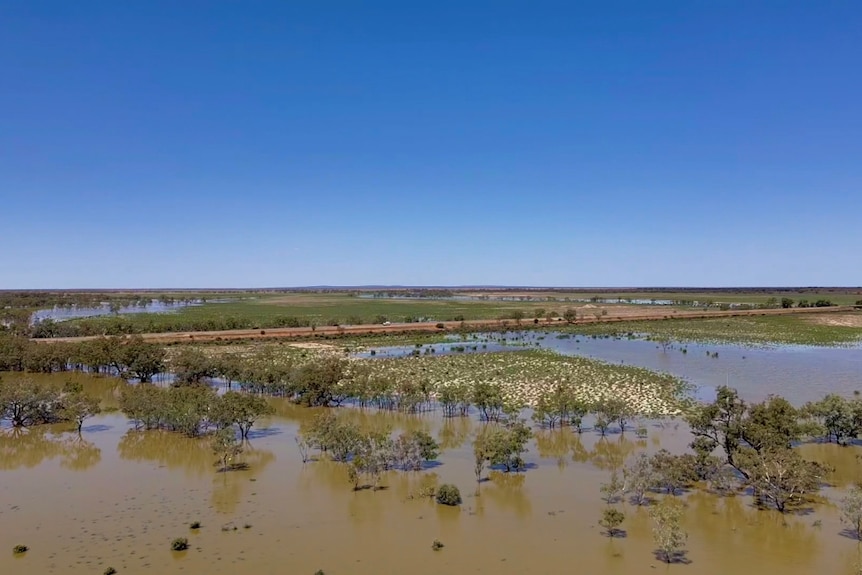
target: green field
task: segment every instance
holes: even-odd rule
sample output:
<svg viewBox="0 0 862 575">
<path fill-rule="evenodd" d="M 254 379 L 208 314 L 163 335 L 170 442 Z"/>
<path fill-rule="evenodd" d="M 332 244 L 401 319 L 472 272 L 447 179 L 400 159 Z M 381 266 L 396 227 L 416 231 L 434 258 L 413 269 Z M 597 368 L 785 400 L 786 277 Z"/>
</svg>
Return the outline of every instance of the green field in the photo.
<svg viewBox="0 0 862 575">
<path fill-rule="evenodd" d="M 837 304 L 855 303 L 862 296 L 845 290 L 841 292 L 777 292 L 761 291 L 748 293 L 734 292 L 609 292 L 605 293 L 581 292 L 522 291 L 518 292 L 464 292 L 484 299 L 455 299 L 416 297 L 408 298 L 379 298 L 359 297 L 356 292 L 331 292 L 251 293 L 219 294 L 233 299 L 225 303 L 214 303 L 184 308 L 172 313 L 144 313 L 98 317 L 65 321 L 53 326 L 51 332 L 40 336 L 64 336 L 181 331 L 203 331 L 307 326 L 311 325 L 368 324 L 391 322 L 478 320 L 513 318 L 529 319 L 550 314 L 562 315 L 566 309 L 586 305 L 582 300 L 600 297 L 639 300 L 708 301 L 718 304 L 742 303 L 754 306 L 788 297 L 797 302 L 802 298 L 812 303 L 823 298 Z M 683 304 L 666 308 L 692 309 Z M 195 294 L 191 292 L 183 295 L 192 298 Z"/>
<path fill-rule="evenodd" d="M 223 303 L 211 303 L 162 314 L 145 313 L 74 320 L 62 323 L 80 327 L 86 333 L 111 333 L 114 326 L 123 326 L 133 332 L 185 331 L 299 326 L 303 325 L 366 324 L 384 321 L 400 322 L 419 321 L 449 321 L 513 317 L 520 313 L 525 318 L 533 318 L 539 310 L 545 313 L 552 310 L 562 314 L 568 306 L 565 302 L 447 300 L 420 298 L 399 299 L 385 298 L 374 299 L 357 297 L 346 294 L 296 294 L 265 295 Z"/>
</svg>

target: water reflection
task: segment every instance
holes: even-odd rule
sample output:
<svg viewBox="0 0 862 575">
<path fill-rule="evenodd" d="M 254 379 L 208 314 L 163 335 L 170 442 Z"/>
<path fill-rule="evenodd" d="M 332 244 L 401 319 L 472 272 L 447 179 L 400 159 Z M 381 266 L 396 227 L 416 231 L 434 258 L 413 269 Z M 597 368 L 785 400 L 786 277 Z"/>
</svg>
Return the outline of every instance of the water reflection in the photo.
<svg viewBox="0 0 862 575">
<path fill-rule="evenodd" d="M 218 459 L 212 452 L 210 443 L 206 437 L 192 438 L 173 432 L 158 430 L 141 431 L 137 430 L 129 430 L 121 438 L 117 447 L 120 457 L 125 460 L 140 462 L 152 462 L 169 469 L 183 471 L 187 476 L 196 477 L 215 474 L 217 470 Z M 244 472 L 253 476 L 276 458 L 271 451 L 254 448 L 250 442 L 244 442 L 243 452 L 239 457 L 239 462 L 248 464 L 248 468 Z M 228 473 L 239 473 L 237 470 Z"/>
<path fill-rule="evenodd" d="M 762 561 L 766 559 L 773 568 L 787 568 L 810 564 L 816 559 L 820 551 L 818 528 L 812 526 L 813 521 L 806 516 L 796 516 L 775 511 L 757 509 L 748 497 L 734 496 L 719 498 L 705 492 L 693 491 L 685 500 L 687 504 L 686 523 L 690 531 L 707 540 L 718 541 L 735 548 L 744 548 L 753 541 L 757 541 L 757 551 Z"/>
<path fill-rule="evenodd" d="M 101 450 L 92 443 L 83 439 L 80 434 L 58 431 L 57 426 L 38 426 L 29 428 L 0 429 L 0 470 L 11 470 L 36 467 L 46 461 L 59 458 L 61 467 L 75 471 L 84 471 L 98 464 L 101 459 Z"/>
<path fill-rule="evenodd" d="M 118 305 L 105 302 L 97 306 L 58 306 L 38 310 L 31 315 L 30 322 L 34 324 L 45 320 L 58 321 L 110 315 L 122 315 L 144 313 L 164 313 L 176 311 L 186 307 L 203 305 L 205 303 L 221 303 L 228 300 L 211 300 L 207 302 L 200 299 L 168 302 L 154 299 L 148 302 L 144 301 L 134 305 Z"/>
<path fill-rule="evenodd" d="M 472 420 L 467 417 L 454 417 L 450 418 L 445 418 L 438 434 L 437 440 L 440 445 L 441 449 L 456 449 L 463 445 L 470 439 L 472 427 Z"/>
<path fill-rule="evenodd" d="M 508 473 L 494 470 L 489 473 L 489 481 L 480 483 L 476 495 L 477 504 L 481 499 L 482 506 L 481 510 L 484 511 L 484 505 L 488 502 L 492 502 L 495 507 L 503 511 L 512 512 L 519 518 L 523 519 L 529 517 L 532 513 L 532 505 L 524 487 L 527 477 L 526 473 Z M 477 505 L 477 514 L 481 516 L 480 507 Z"/>
</svg>

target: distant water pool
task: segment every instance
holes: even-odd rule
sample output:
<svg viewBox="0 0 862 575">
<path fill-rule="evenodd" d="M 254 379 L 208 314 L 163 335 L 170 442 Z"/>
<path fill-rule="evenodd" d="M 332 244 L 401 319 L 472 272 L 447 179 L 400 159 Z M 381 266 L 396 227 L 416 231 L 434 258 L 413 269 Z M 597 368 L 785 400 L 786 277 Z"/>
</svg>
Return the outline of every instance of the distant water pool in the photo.
<svg viewBox="0 0 862 575">
<path fill-rule="evenodd" d="M 710 400 L 719 385 L 728 385 L 737 389 L 744 398 L 751 401 L 760 401 L 772 394 L 780 395 L 797 405 L 820 398 L 827 393 L 836 393 L 846 396 L 862 391 L 862 346 L 840 347 L 825 347 L 782 345 L 753 347 L 731 344 L 676 343 L 664 348 L 658 343 L 640 338 L 610 338 L 548 332 L 471 333 L 466 340 L 443 344 L 426 344 L 420 348 L 402 346 L 373 348 L 375 357 L 398 357 L 412 354 L 427 355 L 449 353 L 479 353 L 523 349 L 549 349 L 563 354 L 587 357 L 611 363 L 631 365 L 674 375 L 695 385 L 697 399 Z M 361 355 L 368 358 L 372 355 L 369 349 Z"/>
</svg>

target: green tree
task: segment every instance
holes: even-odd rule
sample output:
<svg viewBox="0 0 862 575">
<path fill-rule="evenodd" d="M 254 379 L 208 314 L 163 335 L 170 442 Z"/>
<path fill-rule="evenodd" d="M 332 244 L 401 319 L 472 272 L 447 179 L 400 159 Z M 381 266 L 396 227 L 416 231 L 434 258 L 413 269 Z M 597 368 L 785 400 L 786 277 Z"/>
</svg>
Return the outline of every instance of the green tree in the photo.
<svg viewBox="0 0 862 575">
<path fill-rule="evenodd" d="M 413 470 L 417 471 L 422 469 L 422 461 L 431 461 L 437 458 L 439 450 L 439 444 L 427 433 L 420 430 L 415 430 L 410 432 L 406 432 L 400 435 L 396 440 L 394 444 L 394 458 L 398 466 L 404 469 Z"/>
<path fill-rule="evenodd" d="M 622 530 L 618 529 L 625 519 L 625 514 L 621 511 L 614 507 L 606 507 L 603 512 L 602 518 L 599 522 L 601 526 L 605 528 L 607 536 L 613 538 L 622 533 Z"/>
<path fill-rule="evenodd" d="M 274 410 L 264 398 L 252 394 L 229 391 L 214 402 L 212 418 L 218 426 L 223 427 L 233 425 L 237 426 L 243 439 L 247 439 L 251 428 L 257 420 L 264 416 L 272 414 Z"/>
<path fill-rule="evenodd" d="M 199 383 L 208 378 L 216 377 L 217 373 L 215 363 L 211 358 L 198 349 L 187 347 L 182 347 L 170 360 L 171 367 L 176 379 L 176 384 L 181 385 L 194 384 Z"/>
<path fill-rule="evenodd" d="M 631 495 L 631 501 L 636 505 L 644 505 L 647 501 L 647 493 L 657 485 L 659 481 L 656 477 L 651 458 L 646 453 L 640 453 L 635 458 L 623 471 L 624 477 L 624 481 Z"/>
<path fill-rule="evenodd" d="M 601 485 L 600 489 L 607 504 L 611 505 L 619 501 L 625 494 L 627 490 L 627 486 L 624 477 L 622 480 L 617 470 L 613 468 L 608 482 Z"/>
<path fill-rule="evenodd" d="M 449 484 L 443 484 L 437 489 L 436 498 L 437 502 L 444 505 L 453 506 L 461 505 L 462 501 L 459 489 L 455 485 Z"/>
<path fill-rule="evenodd" d="M 136 378 L 143 382 L 150 382 L 153 376 L 165 370 L 165 361 L 166 353 L 161 345 L 145 342 L 140 335 L 132 337 L 121 346 L 122 362 L 126 367 L 126 371 L 131 377 Z"/>
<path fill-rule="evenodd" d="M 803 408 L 803 412 L 820 426 L 828 442 L 833 440 L 840 445 L 846 445 L 849 440 L 856 437 L 862 427 L 862 403 L 858 400 L 848 400 L 836 394 L 828 394 L 819 401 L 807 403 Z"/>
<path fill-rule="evenodd" d="M 662 448 L 651 457 L 650 462 L 652 469 L 652 475 L 656 487 L 663 489 L 670 495 L 676 495 L 677 491 L 688 487 L 698 479 L 695 469 L 695 457 L 690 454 L 675 455 Z"/>
<path fill-rule="evenodd" d="M 101 412 L 100 404 L 99 400 L 89 396 L 81 391 L 75 391 L 61 395 L 61 415 L 62 419 L 70 421 L 74 423 L 79 434 L 81 433 L 83 422 L 87 419 Z"/>
<path fill-rule="evenodd" d="M 784 447 L 778 447 L 760 451 L 748 450 L 741 453 L 739 459 L 740 466 L 745 470 L 749 483 L 754 489 L 756 497 L 761 504 L 772 504 L 779 512 L 784 513 L 790 508 L 803 504 L 820 489 L 826 470 L 818 463 L 805 460 L 794 450 Z"/>
<path fill-rule="evenodd" d="M 296 402 L 305 406 L 328 406 L 339 403 L 344 399 L 340 387 L 341 383 L 346 377 L 346 360 L 334 357 L 326 357 L 311 362 L 299 368 L 291 379 L 290 384 L 290 392 Z"/>
<path fill-rule="evenodd" d="M 505 425 L 494 425 L 483 428 L 474 442 L 474 453 L 477 459 L 477 481 L 481 473 L 478 458 L 482 457 L 482 467 L 486 461 L 490 465 L 503 465 L 506 472 L 522 470 L 525 465 L 522 455 L 526 450 L 526 445 L 533 434 L 525 423 L 519 420 Z"/>
<path fill-rule="evenodd" d="M 502 387 L 498 384 L 486 381 L 479 381 L 474 383 L 472 391 L 472 403 L 479 409 L 481 418 L 486 421 L 495 421 L 499 419 L 502 412 L 503 404 L 503 400 Z"/>
<path fill-rule="evenodd" d="M 218 456 L 219 460 L 218 462 L 221 466 L 221 471 L 228 471 L 231 467 L 231 461 L 242 453 L 243 448 L 240 441 L 236 436 L 233 428 L 224 428 L 215 432 L 212 437 L 212 449 L 214 454 Z"/>
<path fill-rule="evenodd" d="M 661 503 L 650 508 L 650 515 L 653 521 L 653 536 L 658 549 L 658 555 L 668 564 L 682 560 L 685 556 L 683 550 L 687 536 L 682 527 L 682 520 L 684 509 L 684 504 L 675 498 L 664 498 Z"/>
<path fill-rule="evenodd" d="M 39 424 L 57 422 L 60 418 L 60 394 L 57 390 L 45 385 L 41 385 L 29 378 L 0 379 L 0 419 L 6 419 L 15 427 L 25 427 Z"/>
<path fill-rule="evenodd" d="M 858 485 L 852 487 L 846 496 L 840 500 L 840 508 L 842 521 L 846 523 L 852 533 L 858 540 L 862 540 L 862 487 Z"/>
</svg>

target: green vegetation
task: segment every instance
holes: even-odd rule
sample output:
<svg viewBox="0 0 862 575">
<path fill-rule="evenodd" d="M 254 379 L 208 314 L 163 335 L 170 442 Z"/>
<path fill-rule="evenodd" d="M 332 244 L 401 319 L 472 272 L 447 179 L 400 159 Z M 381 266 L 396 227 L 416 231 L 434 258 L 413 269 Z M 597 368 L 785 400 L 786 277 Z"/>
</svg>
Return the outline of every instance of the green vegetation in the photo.
<svg viewBox="0 0 862 575">
<path fill-rule="evenodd" d="M 718 389 L 716 401 L 697 410 L 687 419 L 695 439 L 692 445 L 695 455 L 693 462 L 702 464 L 701 479 L 709 479 L 711 474 L 719 469 L 710 453 L 720 447 L 724 455 L 724 463 L 737 471 L 756 492 L 759 504 L 772 506 L 783 513 L 791 507 L 797 507 L 805 503 L 819 490 L 826 471 L 820 464 L 802 458 L 791 446 L 803 438 L 830 432 L 809 419 L 806 409 L 798 410 L 781 397 L 773 396 L 761 403 L 748 405 L 740 398 L 735 390 L 723 386 Z"/>
<path fill-rule="evenodd" d="M 476 465 L 475 469 L 477 482 L 481 480 L 481 474 L 486 464 L 492 466 L 496 465 L 504 467 L 506 472 L 523 470 L 526 466 L 522 456 L 527 449 L 527 443 L 532 436 L 532 432 L 523 420 L 513 418 L 500 424 L 485 425 L 474 440 L 473 447 Z"/>
<path fill-rule="evenodd" d="M 527 316 L 532 317 L 534 308 L 547 307 L 547 303 L 526 301 L 483 301 L 418 298 L 400 299 L 366 298 L 347 293 L 291 293 L 275 295 L 263 295 L 250 299 L 182 308 L 171 314 L 139 313 L 122 316 L 105 316 L 59 322 L 43 328 L 42 334 L 46 336 L 109 335 L 182 331 L 206 331 L 236 329 L 256 329 L 329 325 L 381 324 L 385 322 L 452 321 L 479 319 L 512 319 L 514 323 Z"/>
<path fill-rule="evenodd" d="M 55 386 L 36 381 L 28 377 L 8 377 L 4 379 L 0 378 L 0 420 L 7 420 L 15 427 L 22 427 L 66 421 L 74 423 L 80 433 L 84 421 L 100 412 L 99 401 L 85 394 L 78 386 L 68 385 L 61 390 Z"/>
<path fill-rule="evenodd" d="M 841 516 L 844 523 L 848 525 L 850 533 L 858 540 L 862 541 L 862 487 L 856 485 L 851 488 L 849 493 L 841 500 L 840 505 Z"/>
<path fill-rule="evenodd" d="M 673 301 L 676 308 L 689 308 L 696 304 L 701 307 L 719 308 L 734 305 L 750 308 L 765 307 L 769 308 L 853 303 L 859 295 L 849 292 L 743 292 L 695 292 L 567 292 L 561 291 L 511 295 L 502 292 L 497 294 L 468 293 L 468 298 L 448 299 L 452 294 L 424 292 L 421 297 L 371 297 L 371 293 L 350 292 L 254 294 L 238 294 L 229 302 L 186 307 L 169 314 L 141 313 L 95 317 L 54 323 L 46 322 L 36 328 L 36 335 L 43 337 L 188 331 L 201 331 L 290 327 L 311 327 L 320 325 L 381 324 L 386 322 L 447 321 L 490 319 L 510 320 L 513 326 L 534 318 L 564 317 L 575 302 L 617 303 L 664 300 Z M 183 300 L 194 300 L 199 294 L 184 294 Z M 117 306 L 127 301 L 116 298 Z M 166 301 L 178 301 L 168 295 Z M 200 294 L 211 299 L 214 294 Z M 139 296 L 129 296 L 136 302 Z"/>
<path fill-rule="evenodd" d="M 431 547 L 433 551 L 438 551 L 442 549 L 445 545 L 441 542 L 438 540 L 434 540 Z"/>
<path fill-rule="evenodd" d="M 171 550 L 179 552 L 180 551 L 184 551 L 189 548 L 188 539 L 184 537 L 179 538 L 175 538 L 171 543 Z"/>
<path fill-rule="evenodd" d="M 601 526 L 605 528 L 607 536 L 613 538 L 621 534 L 623 532 L 619 528 L 625 518 L 625 514 L 621 511 L 614 507 L 608 507 L 603 511 L 602 520 L 599 522 Z"/>
<path fill-rule="evenodd" d="M 681 319 L 623 322 L 580 325 L 565 329 L 581 334 L 598 336 L 631 337 L 642 334 L 656 341 L 669 340 L 680 342 L 692 341 L 707 343 L 734 343 L 760 345 L 787 344 L 832 346 L 849 344 L 862 340 L 862 328 L 845 325 L 829 325 L 830 314 L 812 315 L 755 316 L 701 319 Z"/>
<path fill-rule="evenodd" d="M 220 471 L 227 471 L 231 469 L 233 459 L 243 452 L 243 448 L 240 442 L 237 438 L 233 429 L 226 427 L 216 431 L 211 437 L 213 454 L 218 456 L 218 462 L 221 466 Z"/>
<path fill-rule="evenodd" d="M 302 439 L 299 444 L 318 450 L 321 455 L 325 454 L 334 461 L 347 464 L 349 478 L 355 491 L 365 487 L 378 487 L 383 472 L 393 469 L 408 471 L 420 471 L 424 462 L 436 459 L 439 453 L 439 445 L 429 434 L 420 430 L 407 431 L 393 439 L 390 428 L 376 429 L 364 429 L 346 417 L 327 411 L 316 416 L 302 431 Z M 304 462 L 308 460 L 307 455 L 303 455 Z"/>
<path fill-rule="evenodd" d="M 625 414 L 658 415 L 680 414 L 690 402 L 685 398 L 686 384 L 675 377 L 635 367 L 609 364 L 588 358 L 564 356 L 553 352 L 532 350 L 527 351 L 367 360 L 360 365 L 367 369 L 372 382 L 387 378 L 399 382 L 419 379 L 419 384 L 436 391 L 447 412 L 451 414 L 460 410 L 460 406 L 471 403 L 479 409 L 484 419 L 494 419 L 504 410 L 537 405 L 541 397 L 557 393 L 576 402 L 573 407 L 552 407 L 547 403 L 543 404 L 543 414 L 553 409 L 563 409 L 571 421 L 582 404 L 590 405 L 591 410 L 611 399 L 624 403 Z"/>
<path fill-rule="evenodd" d="M 118 571 L 114 568 L 109 566 L 104 570 L 103 575 L 115 575 Z"/>
<path fill-rule="evenodd" d="M 49 345 L 33 342 L 24 337 L 0 333 L 0 371 L 25 371 L 47 373 L 77 370 L 97 374 L 115 374 L 125 378 L 136 378 L 146 382 L 151 380 L 152 376 L 164 370 L 166 352 L 161 345 L 144 342 L 139 336 L 102 338 L 74 343 L 55 342 Z"/>
<path fill-rule="evenodd" d="M 682 519 L 684 511 L 684 504 L 673 498 L 664 498 L 660 504 L 651 508 L 650 515 L 653 521 L 653 534 L 658 550 L 658 555 L 668 564 L 675 562 L 684 562 L 684 553 L 683 549 L 687 536 L 682 527 Z"/>
<path fill-rule="evenodd" d="M 29 549 L 29 547 L 25 545 L 22 545 L 18 544 L 20 545 L 15 545 L 13 548 L 13 554 L 21 554 L 26 553 Z"/>
<path fill-rule="evenodd" d="M 436 501 L 440 504 L 450 506 L 457 506 L 461 504 L 462 500 L 459 489 L 455 485 L 449 484 L 443 484 L 438 489 L 436 495 Z"/>
<path fill-rule="evenodd" d="M 120 408 L 134 423 L 136 428 L 153 429 L 163 429 L 180 432 L 192 437 L 203 434 L 211 427 L 221 430 L 236 425 L 240 430 L 242 436 L 246 437 L 251 427 L 257 419 L 272 412 L 265 400 L 233 392 L 218 396 L 213 388 L 203 385 L 183 385 L 166 388 L 144 383 L 125 386 L 121 391 Z"/>
<path fill-rule="evenodd" d="M 201 522 L 199 521 L 195 521 L 190 524 L 190 529 L 195 530 L 197 530 L 201 528 Z"/>
</svg>

